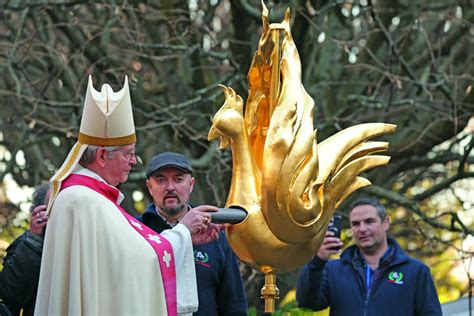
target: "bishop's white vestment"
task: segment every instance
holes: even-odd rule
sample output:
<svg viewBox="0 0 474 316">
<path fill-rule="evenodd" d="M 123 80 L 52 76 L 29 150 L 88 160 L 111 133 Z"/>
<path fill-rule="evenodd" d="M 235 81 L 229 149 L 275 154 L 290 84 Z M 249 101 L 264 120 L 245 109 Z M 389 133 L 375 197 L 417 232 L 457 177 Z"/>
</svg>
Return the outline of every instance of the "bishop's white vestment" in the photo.
<svg viewBox="0 0 474 316">
<path fill-rule="evenodd" d="M 168 315 L 166 299 L 159 259 L 151 243 L 139 233 L 142 224 L 124 216 L 116 206 L 123 200 L 123 195 L 117 189 L 106 184 L 104 180 L 90 170 L 77 166 L 74 173 L 83 177 L 88 177 L 117 192 L 115 202 L 87 186 L 75 185 L 64 188 L 58 195 L 53 205 L 47 226 L 44 244 L 38 293 L 36 302 L 35 315 Z M 183 224 L 179 224 L 172 229 L 164 231 L 159 236 L 168 240 L 172 247 L 176 272 L 177 312 L 182 315 L 196 311 L 198 306 L 194 261 L 191 237 L 188 229 Z"/>
</svg>

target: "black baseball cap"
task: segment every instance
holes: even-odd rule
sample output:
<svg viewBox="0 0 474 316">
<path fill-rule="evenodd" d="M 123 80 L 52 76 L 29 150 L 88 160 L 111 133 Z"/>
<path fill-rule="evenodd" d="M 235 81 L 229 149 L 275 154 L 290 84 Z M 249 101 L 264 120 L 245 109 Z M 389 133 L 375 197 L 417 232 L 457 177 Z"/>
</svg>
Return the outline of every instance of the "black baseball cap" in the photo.
<svg viewBox="0 0 474 316">
<path fill-rule="evenodd" d="M 146 173 L 147 178 L 151 176 L 154 173 L 163 168 L 168 167 L 174 167 L 180 169 L 185 172 L 192 174 L 193 170 L 191 165 L 189 161 L 186 156 L 177 153 L 171 152 L 165 152 L 154 156 L 148 165 Z"/>
</svg>

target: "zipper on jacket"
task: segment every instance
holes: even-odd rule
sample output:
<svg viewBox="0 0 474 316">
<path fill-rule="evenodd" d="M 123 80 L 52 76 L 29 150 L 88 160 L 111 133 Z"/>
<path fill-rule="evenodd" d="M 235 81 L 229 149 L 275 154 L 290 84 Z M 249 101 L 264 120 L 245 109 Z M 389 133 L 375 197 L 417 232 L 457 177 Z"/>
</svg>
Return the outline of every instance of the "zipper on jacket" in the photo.
<svg viewBox="0 0 474 316">
<path fill-rule="evenodd" d="M 372 284 L 372 272 L 370 267 L 367 263 L 365 266 L 365 282 L 367 294 L 366 295 L 365 303 L 364 314 L 362 315 L 366 316 L 367 314 L 369 301 Z M 375 276 L 375 271 L 374 274 Z"/>
<path fill-rule="evenodd" d="M 367 316 L 368 308 L 369 301 L 370 291 L 370 287 L 367 291 L 367 294 L 365 302 L 365 307 L 363 316 Z"/>
</svg>

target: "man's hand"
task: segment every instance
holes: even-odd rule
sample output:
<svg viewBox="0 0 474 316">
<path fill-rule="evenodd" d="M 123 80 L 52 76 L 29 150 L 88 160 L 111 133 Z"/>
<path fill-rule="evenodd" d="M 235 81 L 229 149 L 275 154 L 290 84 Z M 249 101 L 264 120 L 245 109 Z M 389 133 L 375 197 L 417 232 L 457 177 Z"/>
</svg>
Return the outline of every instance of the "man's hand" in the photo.
<svg viewBox="0 0 474 316">
<path fill-rule="evenodd" d="M 211 224 L 211 212 L 219 211 L 217 207 L 208 205 L 202 205 L 189 210 L 186 214 L 179 222 L 180 224 L 184 224 L 189 230 L 191 234 L 193 246 L 194 245 L 204 244 L 219 238 L 219 232 L 226 227 L 223 225 Z"/>
<path fill-rule="evenodd" d="M 30 219 L 30 230 L 32 233 L 42 237 L 44 236 L 44 229 L 47 223 L 48 218 L 46 215 L 46 205 L 39 205 L 33 209 Z"/>
<path fill-rule="evenodd" d="M 338 253 L 343 245 L 342 241 L 339 238 L 335 237 L 331 237 L 334 236 L 334 232 L 330 231 L 329 230 L 326 234 L 322 244 L 317 254 L 318 257 L 323 260 L 328 260 L 330 255 Z"/>
<path fill-rule="evenodd" d="M 211 222 L 211 216 L 210 212 L 215 212 L 219 209 L 217 207 L 208 205 L 203 205 L 193 208 L 187 212 L 183 218 L 178 223 L 185 225 L 189 230 L 192 235 L 202 232 L 206 231 L 209 226 Z"/>
</svg>

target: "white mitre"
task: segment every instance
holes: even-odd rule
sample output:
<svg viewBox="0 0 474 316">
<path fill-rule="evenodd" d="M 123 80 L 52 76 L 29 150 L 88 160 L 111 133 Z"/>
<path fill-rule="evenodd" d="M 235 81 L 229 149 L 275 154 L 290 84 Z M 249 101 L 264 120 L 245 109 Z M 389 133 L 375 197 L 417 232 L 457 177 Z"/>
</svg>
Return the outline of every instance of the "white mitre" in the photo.
<svg viewBox="0 0 474 316">
<path fill-rule="evenodd" d="M 51 190 L 50 198 L 47 211 L 49 213 L 56 197 L 60 190 L 62 181 L 67 177 L 78 163 L 88 145 L 103 146 L 125 146 L 136 142 L 136 137 L 127 75 L 123 87 L 119 92 L 114 92 L 109 84 L 103 84 L 100 92 L 94 89 L 91 75 L 89 77 L 78 140 L 71 150 L 62 165 L 50 180 Z"/>
</svg>

